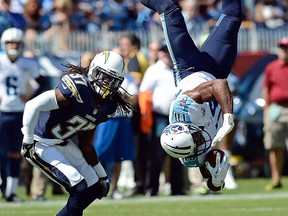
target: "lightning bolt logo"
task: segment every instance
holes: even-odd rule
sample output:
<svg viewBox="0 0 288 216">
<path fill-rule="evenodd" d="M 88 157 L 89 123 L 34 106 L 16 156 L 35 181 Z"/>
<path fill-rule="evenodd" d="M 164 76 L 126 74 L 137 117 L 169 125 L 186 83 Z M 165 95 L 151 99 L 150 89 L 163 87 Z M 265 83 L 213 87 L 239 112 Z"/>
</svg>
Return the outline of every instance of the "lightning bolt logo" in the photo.
<svg viewBox="0 0 288 216">
<path fill-rule="evenodd" d="M 73 95 L 76 99 L 78 102 L 83 103 L 83 101 L 78 91 L 76 86 L 72 80 L 71 80 L 69 76 L 64 76 L 62 79 L 63 83 L 65 83 L 68 88 L 72 91 Z"/>
<path fill-rule="evenodd" d="M 105 62 L 105 65 L 108 60 L 110 53 L 109 51 L 105 51 L 103 53 L 105 56 L 104 64 Z"/>
</svg>

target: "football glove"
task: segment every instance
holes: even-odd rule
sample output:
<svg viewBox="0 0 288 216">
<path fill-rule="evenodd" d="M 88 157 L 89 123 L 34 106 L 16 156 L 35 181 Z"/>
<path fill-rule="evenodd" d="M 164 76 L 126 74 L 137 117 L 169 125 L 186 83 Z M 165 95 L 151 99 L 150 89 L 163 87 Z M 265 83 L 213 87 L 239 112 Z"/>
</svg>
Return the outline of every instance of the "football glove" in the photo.
<svg viewBox="0 0 288 216">
<path fill-rule="evenodd" d="M 212 184 L 216 187 L 221 187 L 222 190 L 225 184 L 224 183 L 224 182 L 229 166 L 230 166 L 228 157 L 225 155 L 223 155 L 223 158 L 221 162 L 221 154 L 219 153 L 217 153 L 215 167 L 212 167 L 208 161 L 205 162 L 206 168 L 207 168 L 211 175 L 212 180 Z"/>
<path fill-rule="evenodd" d="M 233 128 L 234 127 L 233 114 L 227 113 L 226 112 L 223 116 L 224 120 L 223 119 L 223 124 L 222 126 L 218 131 L 212 142 L 212 145 L 210 146 L 214 147 L 230 132 Z"/>
<path fill-rule="evenodd" d="M 26 158 L 30 158 L 34 155 L 35 149 L 35 142 L 31 144 L 29 144 L 23 143 L 21 149 L 21 155 L 22 155 Z"/>
<path fill-rule="evenodd" d="M 93 167 L 96 173 L 99 178 L 100 191 L 98 197 L 100 199 L 104 198 L 102 197 L 107 197 L 108 192 L 109 194 L 110 187 L 110 183 L 108 179 L 107 174 L 101 163 L 100 162 L 94 166 Z"/>
<path fill-rule="evenodd" d="M 107 177 L 105 178 L 100 178 L 99 180 L 100 188 L 100 192 L 98 196 L 99 199 L 102 199 L 103 197 L 107 197 L 108 194 L 110 189 L 110 183 Z"/>
</svg>

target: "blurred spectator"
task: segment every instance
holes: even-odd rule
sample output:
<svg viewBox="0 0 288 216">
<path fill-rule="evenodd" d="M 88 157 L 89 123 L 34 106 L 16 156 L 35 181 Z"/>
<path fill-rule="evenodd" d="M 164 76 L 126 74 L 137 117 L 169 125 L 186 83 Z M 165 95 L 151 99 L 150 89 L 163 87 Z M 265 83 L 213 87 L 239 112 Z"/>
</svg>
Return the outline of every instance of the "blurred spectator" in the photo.
<svg viewBox="0 0 288 216">
<path fill-rule="evenodd" d="M 51 23 L 48 16 L 41 13 L 41 9 L 40 0 L 26 0 L 25 4 L 24 5 L 23 15 L 25 19 L 27 24 L 27 28 L 32 29 L 37 32 L 41 32 L 48 29 L 51 25 Z"/>
<path fill-rule="evenodd" d="M 285 139 L 287 138 L 288 130 L 288 93 L 287 89 L 288 81 L 288 38 L 281 38 L 278 43 L 278 59 L 268 64 L 265 69 L 264 81 L 262 94 L 265 101 L 264 112 L 264 146 L 268 153 L 272 182 L 265 187 L 267 191 L 282 187 L 281 180 L 284 165 L 286 150 L 286 144 Z"/>
<path fill-rule="evenodd" d="M 146 57 L 140 50 L 141 46 L 141 42 L 138 36 L 137 36 L 133 33 L 129 33 L 121 36 L 120 41 L 120 52 L 124 59 L 126 64 L 126 71 L 130 73 L 133 78 L 134 78 L 137 85 L 138 87 L 140 84 L 143 76 L 145 72 L 149 65 L 148 61 Z"/>
<path fill-rule="evenodd" d="M 197 0 L 184 0 L 181 4 L 182 8 L 182 12 L 188 31 L 190 34 L 194 32 L 201 32 L 205 31 L 207 20 L 200 14 L 199 9 L 199 5 Z"/>
<path fill-rule="evenodd" d="M 148 21 L 145 27 L 147 30 L 148 31 L 160 31 L 162 32 L 163 30 L 160 18 L 160 15 L 158 13 L 154 12 L 151 14 L 151 18 Z"/>
<path fill-rule="evenodd" d="M 102 22 L 104 22 L 108 25 L 108 29 L 112 31 L 131 30 L 135 29 L 136 28 L 135 23 L 135 18 L 131 13 L 130 9 L 131 5 L 129 7 L 127 4 L 124 0 L 101 0 L 96 4 L 98 12 L 99 10 L 100 12 L 100 16 L 102 20 Z"/>
<path fill-rule="evenodd" d="M 55 0 L 53 9 L 51 12 L 50 17 L 51 27 L 47 30 L 43 32 L 43 36 L 42 39 L 45 40 L 51 40 L 51 48 L 52 52 L 65 52 L 69 51 L 69 45 L 68 47 L 69 42 L 70 28 L 69 16 L 71 12 L 71 0 Z"/>
<path fill-rule="evenodd" d="M 10 11 L 10 6 L 11 0 L 0 0 L 0 37 L 4 30 L 10 27 L 15 27 L 21 29 L 23 32 L 26 28 L 26 22 L 23 16 L 19 13 L 15 13 Z"/>
<path fill-rule="evenodd" d="M 147 136 L 140 131 L 140 113 L 138 101 L 137 100 L 135 107 L 134 106 L 135 111 L 132 117 L 133 134 L 136 147 L 136 156 L 134 166 L 134 170 L 136 186 L 130 191 L 125 195 L 128 196 L 138 194 L 144 194 L 144 192 L 146 185 L 147 163 L 148 165 L 149 150 L 146 145 L 147 144 L 146 140 Z M 126 71 L 132 76 L 135 81 L 137 86 L 139 87 L 141 83 L 143 76 L 149 65 L 148 61 L 145 55 L 140 51 L 141 43 L 140 39 L 133 33 L 121 35 L 119 47 L 120 52 L 124 59 L 126 67 Z"/>
<path fill-rule="evenodd" d="M 69 15 L 70 29 L 72 31 L 87 31 L 87 26 L 88 20 L 86 15 L 81 9 L 79 5 L 80 0 L 71 0 L 71 11 Z"/>
<path fill-rule="evenodd" d="M 39 69 L 38 65 L 34 59 L 23 57 L 22 52 L 24 48 L 24 38 L 23 33 L 20 29 L 14 28 L 9 28 L 3 32 L 1 39 L 1 46 L 4 51 L 0 57 L 1 64 L 0 67 L 1 71 L 0 84 L 1 91 L 0 96 L 1 101 L 0 106 L 1 115 L 0 116 L 0 133 L 1 169 L 2 177 L 6 177 L 5 183 L 2 187 L 6 186 L 5 189 L 5 197 L 8 202 L 16 202 L 21 201 L 16 195 L 16 191 L 18 186 L 20 170 L 20 165 L 22 157 L 20 153 L 21 149 L 23 136 L 21 131 L 23 111 L 25 104 L 33 95 L 36 90 L 39 86 L 35 80 L 39 75 L 38 73 Z"/>
<path fill-rule="evenodd" d="M 257 26 L 257 27 L 264 28 L 274 29 L 276 28 L 283 27 L 285 24 L 284 20 L 285 10 L 283 5 L 280 1 L 276 0 L 257 0 L 255 6 L 255 15 L 254 19 Z"/>
<path fill-rule="evenodd" d="M 25 4 L 24 3 L 23 15 L 25 20 L 27 24 L 27 27 L 25 33 L 25 43 L 27 47 L 29 47 L 33 45 L 33 44 L 37 39 L 37 37 L 39 33 L 44 31 L 51 27 L 51 24 L 49 16 L 41 13 L 41 8 L 40 1 L 38 0 L 27 0 Z"/>
<path fill-rule="evenodd" d="M 11 1 L 10 6 L 10 11 L 15 13 L 19 13 L 22 14 L 23 12 L 24 5 L 26 0 L 9 0 Z"/>
<path fill-rule="evenodd" d="M 42 12 L 43 14 L 47 14 L 53 10 L 54 1 L 56 0 L 50 1 L 52 0 L 40 0 L 41 2 L 41 6 Z"/>
<path fill-rule="evenodd" d="M 139 2 L 136 4 L 137 10 L 137 18 L 135 22 L 138 29 L 147 29 L 147 26 L 151 18 L 153 11 L 152 11 L 143 5 L 143 4 Z"/>
<path fill-rule="evenodd" d="M 208 0 L 204 8 L 204 10 L 202 10 L 202 16 L 205 16 L 207 20 L 207 23 L 210 28 L 214 26 L 220 15 L 221 9 L 221 0 Z"/>
<path fill-rule="evenodd" d="M 163 167 L 164 159 L 169 156 L 165 153 L 160 144 L 160 137 L 164 128 L 169 122 L 169 110 L 171 102 L 175 99 L 175 88 L 172 63 L 166 43 L 163 40 L 158 53 L 158 61 L 150 66 L 145 73 L 139 89 L 139 103 L 141 114 L 141 122 L 140 127 L 143 133 L 147 133 L 151 132 L 151 136 L 146 144 L 146 146 L 150 145 L 151 153 L 151 163 L 148 177 L 149 177 L 148 185 L 146 193 L 147 196 L 157 196 L 159 189 L 159 182 L 160 174 Z M 171 185 L 171 195 L 183 195 L 184 182 L 183 181 L 183 167 L 178 159 L 170 157 L 169 169 L 170 179 L 166 179 Z"/>
<path fill-rule="evenodd" d="M 148 60 L 150 65 L 156 63 L 158 59 L 158 53 L 160 46 L 160 44 L 158 40 L 156 41 L 152 41 L 149 43 L 148 52 Z"/>
<path fill-rule="evenodd" d="M 99 13 L 96 11 L 95 10 L 92 4 L 84 2 L 80 2 L 82 3 L 79 3 L 79 7 L 82 12 L 84 15 L 86 19 L 86 23 L 85 24 L 87 33 L 96 33 L 101 31 L 101 20 L 99 16 Z"/>
</svg>

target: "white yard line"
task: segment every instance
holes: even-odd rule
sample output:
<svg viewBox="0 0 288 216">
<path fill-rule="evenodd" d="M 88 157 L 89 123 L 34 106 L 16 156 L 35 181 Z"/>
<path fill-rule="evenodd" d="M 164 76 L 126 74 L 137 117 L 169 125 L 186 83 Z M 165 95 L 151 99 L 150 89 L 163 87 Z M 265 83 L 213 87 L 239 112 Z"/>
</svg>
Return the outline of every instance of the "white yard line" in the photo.
<svg viewBox="0 0 288 216">
<path fill-rule="evenodd" d="M 95 201 L 92 205 L 106 205 L 126 203 L 139 203 L 147 202 L 170 201 L 174 201 L 176 202 L 188 200 L 195 201 L 209 201 L 213 200 L 217 201 L 217 200 L 221 201 L 226 200 L 254 200 L 280 198 L 288 198 L 288 193 L 259 194 L 250 193 L 252 194 L 237 194 L 225 195 L 221 194 L 213 195 L 196 195 L 174 196 L 168 196 L 144 197 L 136 197 L 119 200 L 103 199 L 100 201 Z M 12 207 L 16 207 L 18 206 L 23 207 L 23 205 L 28 206 L 36 206 L 34 205 L 42 206 L 40 205 L 47 206 L 62 206 L 66 204 L 66 200 L 48 200 L 43 202 L 35 201 L 26 201 L 22 203 L 11 203 L 1 202 L 0 205 L 1 208 L 5 207 L 7 208 Z"/>
</svg>

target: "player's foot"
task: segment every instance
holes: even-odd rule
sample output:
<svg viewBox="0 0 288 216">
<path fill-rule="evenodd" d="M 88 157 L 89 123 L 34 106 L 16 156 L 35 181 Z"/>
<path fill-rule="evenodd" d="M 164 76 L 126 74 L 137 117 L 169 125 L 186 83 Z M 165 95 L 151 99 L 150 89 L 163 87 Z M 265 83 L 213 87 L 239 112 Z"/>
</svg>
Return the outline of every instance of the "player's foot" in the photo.
<svg viewBox="0 0 288 216">
<path fill-rule="evenodd" d="M 42 195 L 32 195 L 32 199 L 36 201 L 45 201 L 46 200 L 44 196 Z"/>
<path fill-rule="evenodd" d="M 123 199 L 124 197 L 124 195 L 116 189 L 115 191 L 114 189 L 111 195 L 111 198 L 117 200 Z"/>
<path fill-rule="evenodd" d="M 15 195 L 16 194 L 13 194 L 8 197 L 6 197 L 6 201 L 9 202 L 23 202 L 23 200 Z"/>
<path fill-rule="evenodd" d="M 126 192 L 124 196 L 127 197 L 129 197 L 137 195 L 144 195 L 145 193 L 143 188 L 141 187 L 135 186 L 135 187 L 131 189 L 132 190 Z"/>
<path fill-rule="evenodd" d="M 282 188 L 282 185 L 280 181 L 278 182 L 272 181 L 272 182 L 266 185 L 265 188 L 266 191 L 270 191 L 276 189 Z"/>
</svg>

